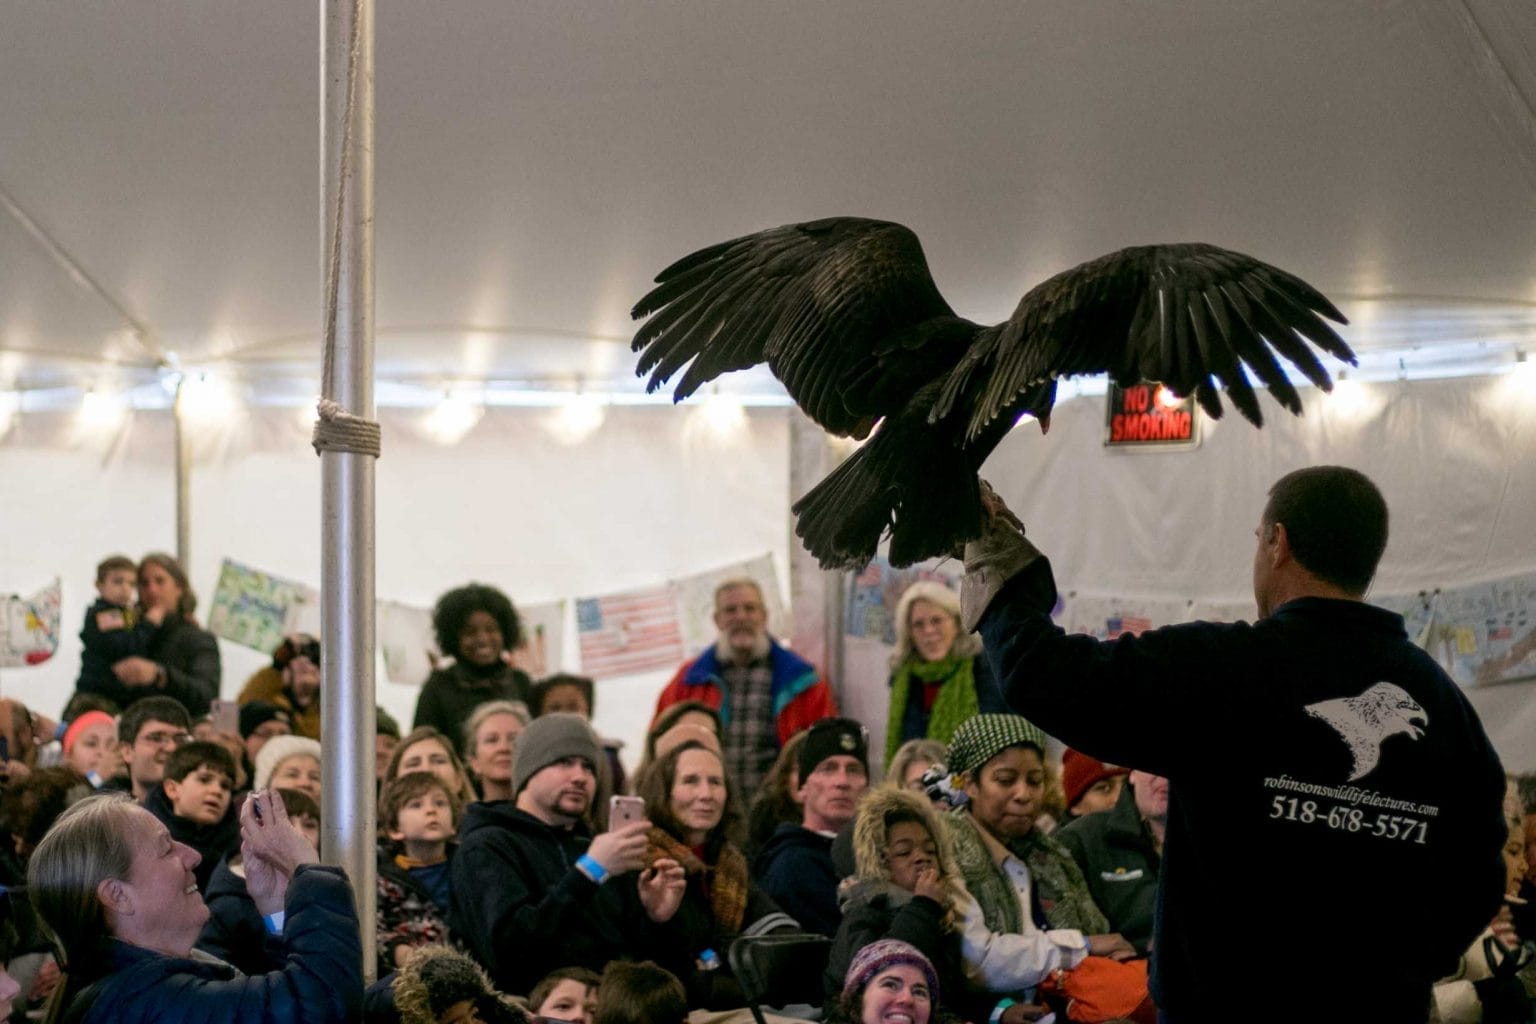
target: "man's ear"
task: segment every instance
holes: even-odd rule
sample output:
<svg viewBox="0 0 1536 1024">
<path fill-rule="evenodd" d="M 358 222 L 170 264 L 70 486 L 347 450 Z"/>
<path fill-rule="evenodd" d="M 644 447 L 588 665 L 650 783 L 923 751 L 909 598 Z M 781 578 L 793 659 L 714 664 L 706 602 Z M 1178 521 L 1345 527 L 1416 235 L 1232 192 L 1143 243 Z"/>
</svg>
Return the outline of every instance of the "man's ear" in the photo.
<svg viewBox="0 0 1536 1024">
<path fill-rule="evenodd" d="M 1269 536 L 1267 540 L 1271 546 L 1270 555 L 1272 566 L 1277 567 L 1293 559 L 1288 537 L 1287 529 L 1283 523 L 1277 522 L 1269 525 Z"/>
</svg>

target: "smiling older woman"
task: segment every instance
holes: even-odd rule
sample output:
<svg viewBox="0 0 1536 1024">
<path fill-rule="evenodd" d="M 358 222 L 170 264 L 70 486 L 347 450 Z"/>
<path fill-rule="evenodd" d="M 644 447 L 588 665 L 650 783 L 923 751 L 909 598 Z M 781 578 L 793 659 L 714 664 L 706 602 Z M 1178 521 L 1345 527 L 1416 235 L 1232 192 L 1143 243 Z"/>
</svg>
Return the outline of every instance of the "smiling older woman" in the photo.
<svg viewBox="0 0 1536 1024">
<path fill-rule="evenodd" d="M 284 805 L 270 790 L 253 794 L 241 809 L 242 850 L 249 892 L 281 946 L 282 970 L 251 977 L 192 948 L 209 913 L 194 883 L 197 852 L 172 840 L 164 825 L 123 796 L 99 796 L 82 801 L 63 815 L 39 845 L 28 867 L 29 895 L 42 918 L 54 930 L 66 976 L 50 1004 L 48 1019 L 88 1024 L 173 1019 L 187 1023 L 225 1021 L 248 1024 L 283 1021 L 329 1022 L 354 1019 L 361 1013 L 362 987 L 359 928 L 350 888 L 342 872 L 315 864 L 315 850 L 289 822 Z"/>
</svg>

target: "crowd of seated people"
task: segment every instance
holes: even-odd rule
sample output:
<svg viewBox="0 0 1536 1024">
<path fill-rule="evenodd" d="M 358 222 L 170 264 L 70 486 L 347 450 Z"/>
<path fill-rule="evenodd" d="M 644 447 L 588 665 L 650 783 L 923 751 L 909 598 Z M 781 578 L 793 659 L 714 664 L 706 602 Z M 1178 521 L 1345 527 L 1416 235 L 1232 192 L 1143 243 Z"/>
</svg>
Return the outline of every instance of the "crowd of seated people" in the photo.
<svg viewBox="0 0 1536 1024">
<path fill-rule="evenodd" d="M 717 642 L 682 667 L 665 692 L 627 780 L 614 745 L 592 731 L 593 681 L 566 674 L 535 682 L 511 665 L 522 624 L 506 595 L 478 583 L 447 592 L 433 619 L 442 651 L 407 734 L 381 710 L 375 770 L 379 787 L 375 921 L 360 921 L 346 876 L 318 863 L 322 814 L 319 642 L 291 635 L 241 691 L 235 729 L 208 716 L 221 682 L 194 615 L 195 599 L 172 558 L 106 559 L 85 625 L 80 684 L 58 720 L 1 699 L 0 876 L 0 1023 L 28 1012 L 68 1021 L 209 1020 L 678 1024 L 692 1011 L 739 1011 L 748 1001 L 728 952 L 740 937 L 825 935 L 822 1020 L 1023 1024 L 1065 1007 L 1064 980 L 1080 970 L 1120 999 L 1125 1019 L 1148 1020 L 1147 966 L 1171 788 L 1167 779 L 1061 747 L 1004 706 L 984 658 L 958 627 L 958 603 L 937 584 L 923 584 L 903 603 L 884 756 L 872 759 L 866 725 L 838 714 L 825 678 L 770 637 L 763 595 L 752 580 L 730 580 L 717 592 Z M 1507 902 L 1434 995 L 1442 1022 L 1530 1020 L 1536 965 L 1536 787 L 1511 787 Z M 361 935 L 373 927 L 377 981 L 365 989 Z"/>
</svg>

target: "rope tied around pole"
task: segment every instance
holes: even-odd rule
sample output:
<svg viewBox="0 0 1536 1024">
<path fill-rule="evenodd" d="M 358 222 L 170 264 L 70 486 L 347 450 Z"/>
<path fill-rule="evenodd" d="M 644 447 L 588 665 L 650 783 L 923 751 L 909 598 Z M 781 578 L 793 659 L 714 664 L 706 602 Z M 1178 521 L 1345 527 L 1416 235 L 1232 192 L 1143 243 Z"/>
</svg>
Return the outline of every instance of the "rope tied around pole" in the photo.
<svg viewBox="0 0 1536 1024">
<path fill-rule="evenodd" d="M 356 0 L 353 6 L 347 68 L 347 92 L 343 120 L 343 134 L 327 267 L 326 307 L 323 352 L 322 395 L 317 404 L 317 417 L 312 436 L 312 444 L 318 456 L 327 451 L 361 454 L 379 458 L 381 453 L 382 431 L 378 422 L 351 412 L 335 400 L 335 354 L 339 308 L 339 282 L 341 274 L 341 243 L 346 204 L 347 184 L 351 175 L 350 158 L 356 102 L 356 90 L 361 41 L 362 3 Z"/>
<path fill-rule="evenodd" d="M 377 459 L 381 453 L 381 428 L 378 422 L 357 416 L 347 411 L 332 399 L 321 398 L 317 405 L 318 418 L 314 426 L 312 444 L 318 455 L 325 451 L 344 452 L 369 455 Z"/>
</svg>

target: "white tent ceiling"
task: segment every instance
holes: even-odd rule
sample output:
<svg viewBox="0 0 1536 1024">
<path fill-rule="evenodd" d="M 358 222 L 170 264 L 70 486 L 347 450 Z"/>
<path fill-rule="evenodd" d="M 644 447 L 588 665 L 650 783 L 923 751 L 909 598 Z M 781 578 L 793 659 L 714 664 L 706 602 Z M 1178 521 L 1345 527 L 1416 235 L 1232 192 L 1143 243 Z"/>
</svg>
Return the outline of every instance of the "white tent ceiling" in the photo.
<svg viewBox="0 0 1536 1024">
<path fill-rule="evenodd" d="M 1002 3 L 557 0 L 384 0 L 377 22 L 377 255 L 379 375 L 428 383 L 481 376 L 558 383 L 628 378 L 628 309 L 658 268 L 699 245 L 780 223 L 844 213 L 899 219 L 923 237 L 936 280 L 961 315 L 1000 320 L 1029 285 L 1070 264 L 1131 243 L 1203 239 L 1251 252 L 1313 280 L 1356 321 L 1348 336 L 1358 348 L 1464 363 L 1481 344 L 1505 357 L 1536 339 L 1536 6 L 1525 0 L 1286 0 L 1046 0 Z M 102 365 L 151 368 L 156 358 L 133 338 L 129 317 L 188 366 L 231 360 L 248 381 L 317 374 L 319 309 L 318 3 L 169 0 L 129 3 L 8 0 L 0 18 L 0 388 L 99 380 Z M 61 251 L 97 283 L 116 309 L 64 268 Z"/>
</svg>

